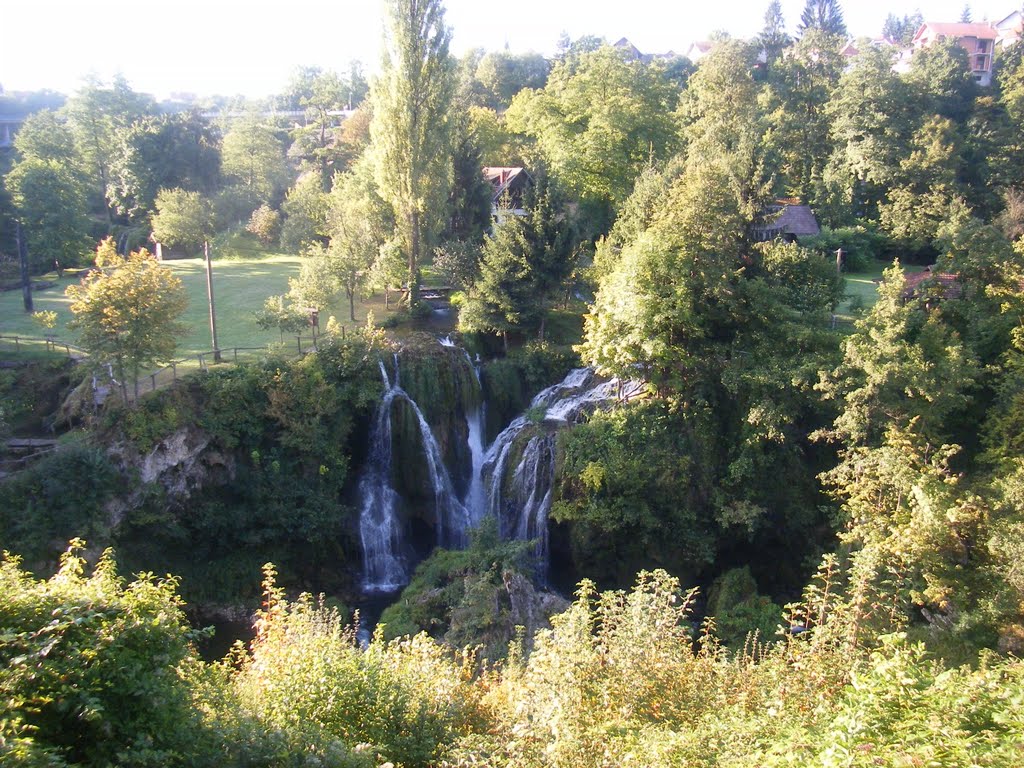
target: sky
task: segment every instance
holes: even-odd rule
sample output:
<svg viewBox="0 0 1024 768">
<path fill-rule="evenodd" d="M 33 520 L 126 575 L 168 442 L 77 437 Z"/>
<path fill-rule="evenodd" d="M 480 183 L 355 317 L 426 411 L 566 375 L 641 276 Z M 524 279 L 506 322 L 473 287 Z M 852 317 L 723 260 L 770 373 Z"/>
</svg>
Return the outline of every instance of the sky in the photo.
<svg viewBox="0 0 1024 768">
<path fill-rule="evenodd" d="M 49 89 L 72 93 L 89 73 L 108 81 L 116 72 L 124 75 L 134 89 L 163 99 L 174 93 L 237 95 L 259 98 L 281 91 L 298 65 L 346 71 L 350 60 L 360 59 L 371 74 L 378 66 L 382 36 L 382 0 L 189 0 L 34 0 L 8 3 L 0 14 L 0 83 L 6 91 Z M 563 30 L 574 38 L 590 34 L 614 41 L 626 36 L 644 53 L 685 52 L 691 43 L 721 29 L 737 37 L 751 37 L 760 30 L 769 0 L 729 0 L 720 4 L 698 0 L 530 0 L 446 0 L 446 21 L 453 30 L 452 52 L 459 54 L 476 47 L 488 50 L 534 51 L 550 56 Z M 845 0 L 842 4 L 847 25 L 854 36 L 879 34 L 886 14 L 907 15 L 921 7 L 928 21 L 958 21 L 964 6 L 963 0 Z M 1018 0 L 974 0 L 970 5 L 974 21 L 1002 19 L 1018 6 Z M 781 0 L 789 31 L 794 31 L 805 0 Z"/>
</svg>

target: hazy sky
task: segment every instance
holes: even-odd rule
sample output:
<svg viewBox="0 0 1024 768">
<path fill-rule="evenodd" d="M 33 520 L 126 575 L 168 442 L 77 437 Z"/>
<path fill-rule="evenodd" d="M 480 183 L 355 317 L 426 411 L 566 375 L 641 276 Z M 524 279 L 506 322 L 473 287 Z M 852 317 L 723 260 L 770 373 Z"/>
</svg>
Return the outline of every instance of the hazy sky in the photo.
<svg viewBox="0 0 1024 768">
<path fill-rule="evenodd" d="M 70 93 L 90 71 L 106 80 L 121 71 L 135 89 L 164 97 L 173 91 L 261 97 L 281 90 L 295 66 L 312 65 L 343 70 L 350 59 L 361 59 L 369 72 L 377 68 L 382 31 L 381 0 L 172 0 L 163 3 L 156 0 L 11 0 L 0 13 L 0 82 L 6 90 L 50 88 Z M 748 37 L 760 30 L 769 0 L 733 0 L 719 3 L 699 0 L 513 0 L 500 3 L 477 0 L 447 0 L 447 22 L 453 29 L 453 51 L 458 54 L 475 47 L 551 53 L 562 30 L 574 38 L 589 33 L 614 41 L 625 35 L 644 52 L 685 51 L 692 41 L 705 38 L 712 30 L 725 30 L 737 37 Z M 878 35 L 887 13 L 908 14 L 920 7 L 928 20 L 958 21 L 964 0 L 846 0 L 843 4 L 847 24 L 854 35 Z M 975 0 L 971 5 L 974 21 L 1001 19 L 1017 6 L 1017 0 Z M 794 30 L 805 0 L 781 0 L 789 30 Z"/>
</svg>

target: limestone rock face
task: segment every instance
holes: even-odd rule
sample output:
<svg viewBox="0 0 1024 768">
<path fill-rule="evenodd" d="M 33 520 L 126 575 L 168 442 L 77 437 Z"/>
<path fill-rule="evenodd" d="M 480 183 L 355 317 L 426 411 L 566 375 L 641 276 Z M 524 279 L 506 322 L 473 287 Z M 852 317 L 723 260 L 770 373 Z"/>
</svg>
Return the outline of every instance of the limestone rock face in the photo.
<svg viewBox="0 0 1024 768">
<path fill-rule="evenodd" d="M 507 570 L 502 574 L 502 578 L 509 604 L 509 621 L 512 627 L 522 626 L 525 630 L 525 637 L 532 638 L 539 629 L 550 628 L 550 620 L 552 616 L 567 610 L 570 604 L 566 599 L 552 592 L 537 589 L 530 580 L 520 572 Z"/>
<path fill-rule="evenodd" d="M 220 483 L 230 481 L 235 475 L 235 458 L 210 447 L 210 437 L 202 431 L 192 426 L 184 426 L 158 442 L 147 454 L 140 454 L 130 445 L 123 443 L 111 447 L 111 454 L 124 468 L 137 470 L 141 483 L 145 485 L 156 483 L 162 486 L 169 500 L 179 503 L 190 498 L 192 494 L 210 483 Z"/>
</svg>

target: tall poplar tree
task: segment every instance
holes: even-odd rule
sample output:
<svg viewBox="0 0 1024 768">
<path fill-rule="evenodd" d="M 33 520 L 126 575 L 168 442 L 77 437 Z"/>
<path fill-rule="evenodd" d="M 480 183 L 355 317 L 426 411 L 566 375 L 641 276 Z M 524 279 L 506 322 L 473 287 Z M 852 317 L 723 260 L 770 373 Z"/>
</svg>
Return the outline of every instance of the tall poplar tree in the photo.
<svg viewBox="0 0 1024 768">
<path fill-rule="evenodd" d="M 397 226 L 407 258 L 407 275 L 410 307 L 417 302 L 421 259 L 447 216 L 446 202 L 452 182 L 454 121 L 452 105 L 456 87 L 455 66 L 449 55 L 450 30 L 444 23 L 444 9 L 440 0 L 386 0 L 387 33 L 381 75 L 374 85 L 372 97 L 374 106 L 371 139 L 377 165 L 376 176 L 382 195 L 394 208 Z"/>
</svg>

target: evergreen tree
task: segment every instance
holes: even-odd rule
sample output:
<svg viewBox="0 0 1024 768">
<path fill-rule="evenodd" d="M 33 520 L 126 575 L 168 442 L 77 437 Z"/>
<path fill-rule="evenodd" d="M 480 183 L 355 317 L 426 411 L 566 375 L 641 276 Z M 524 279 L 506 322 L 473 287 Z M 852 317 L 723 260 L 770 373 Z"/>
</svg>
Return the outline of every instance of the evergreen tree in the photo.
<svg viewBox="0 0 1024 768">
<path fill-rule="evenodd" d="M 759 40 L 766 59 L 766 63 L 770 66 L 779 58 L 782 52 L 790 44 L 790 39 L 785 30 L 785 23 L 780 0 L 772 0 L 767 9 L 764 18 L 764 26 L 759 36 Z"/>
<path fill-rule="evenodd" d="M 531 249 L 525 221 L 519 216 L 509 216 L 495 228 L 494 233 L 485 240 L 480 268 L 480 277 L 464 298 L 460 308 L 459 323 L 460 330 L 495 333 L 501 336 L 506 350 L 508 349 L 508 333 L 532 320 L 537 307 L 533 290 L 534 274 L 530 259 Z"/>
<path fill-rule="evenodd" d="M 805 7 L 801 15 L 801 19 L 798 30 L 801 35 L 812 29 L 818 29 L 829 34 L 845 36 L 847 31 L 842 12 L 838 0 L 807 0 Z"/>
<path fill-rule="evenodd" d="M 545 330 L 545 320 L 547 312 L 557 299 L 574 266 L 572 256 L 575 249 L 576 231 L 563 213 L 559 198 L 553 189 L 546 171 L 542 168 L 535 173 L 535 184 L 527 196 L 525 203 L 528 212 L 526 222 L 526 236 L 530 246 L 531 277 L 534 285 L 533 298 L 540 316 L 539 337 L 543 342 Z"/>
<path fill-rule="evenodd" d="M 882 32 L 885 37 L 894 43 L 904 46 L 910 45 L 917 31 L 923 23 L 923 17 L 919 10 L 913 14 L 898 17 L 890 13 L 883 24 Z"/>
<path fill-rule="evenodd" d="M 381 75 L 373 90 L 372 146 L 377 162 L 377 179 L 382 195 L 394 208 L 407 259 L 407 277 L 410 305 L 417 302 L 422 257 L 443 225 L 446 212 L 445 203 L 452 185 L 453 130 L 452 103 L 456 87 L 454 64 L 449 55 L 450 30 L 444 23 L 444 8 L 439 0 L 387 0 L 386 11 L 388 32 Z"/>
</svg>

